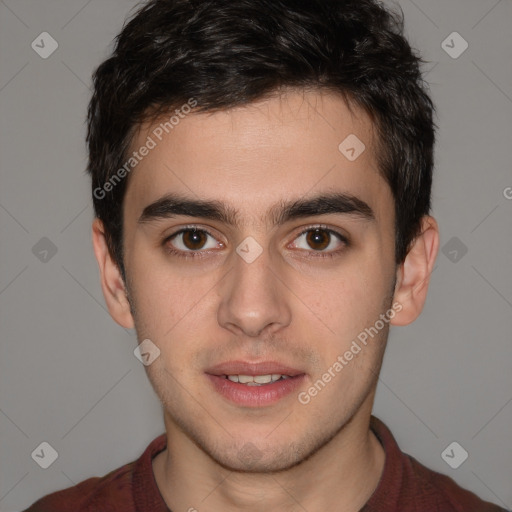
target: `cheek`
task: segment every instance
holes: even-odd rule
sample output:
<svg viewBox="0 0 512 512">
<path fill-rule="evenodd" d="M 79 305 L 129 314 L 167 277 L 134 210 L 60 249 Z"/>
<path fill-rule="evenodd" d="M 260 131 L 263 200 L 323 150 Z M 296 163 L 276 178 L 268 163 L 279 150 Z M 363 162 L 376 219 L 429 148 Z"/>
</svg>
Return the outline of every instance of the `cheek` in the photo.
<svg viewBox="0 0 512 512">
<path fill-rule="evenodd" d="M 140 285 L 136 287 L 136 292 L 134 297 L 136 305 L 137 320 L 154 336 L 164 341 L 173 335 L 179 328 L 183 324 L 189 323 L 194 318 L 200 315 L 202 305 L 199 299 L 207 291 L 207 287 L 202 287 L 196 282 L 192 287 L 188 280 L 181 278 L 170 279 L 169 276 L 160 276 L 156 273 L 139 281 Z M 196 324 L 196 328 L 201 327 Z"/>
<path fill-rule="evenodd" d="M 133 290 L 131 290 L 132 300 L 135 307 L 135 322 L 138 338 L 150 338 L 160 348 L 167 362 L 183 360 L 189 357 L 188 355 L 201 350 L 201 340 L 205 340 L 208 333 L 214 332 L 216 321 L 215 307 L 212 301 L 215 297 L 215 283 L 218 278 L 214 272 L 193 278 L 187 276 L 168 265 L 163 265 L 142 256 L 132 259 L 131 266 Z"/>
<path fill-rule="evenodd" d="M 349 265 L 345 268 L 340 267 L 339 271 L 331 273 L 323 279 L 316 278 L 303 281 L 297 295 L 307 298 L 307 302 L 315 316 L 322 321 L 329 337 L 336 346 L 342 346 L 353 339 L 363 329 L 373 324 L 388 307 L 392 278 L 389 271 L 379 262 L 374 262 L 375 258 L 369 258 L 366 266 L 361 261 L 356 265 Z"/>
<path fill-rule="evenodd" d="M 388 332 L 388 322 L 382 322 L 381 315 L 386 313 L 390 307 L 389 294 L 390 282 L 388 269 L 387 278 L 382 265 L 374 263 L 372 267 L 368 266 L 355 267 L 335 275 L 322 287 L 308 287 L 315 305 L 315 310 L 328 328 L 322 330 L 327 335 L 321 336 L 317 331 L 314 339 L 315 349 L 320 356 L 321 364 L 315 369 L 304 398 L 311 399 L 311 409 L 315 415 L 325 414 L 324 408 L 326 403 L 336 404 L 333 410 L 333 419 L 355 407 L 357 401 L 365 397 L 374 381 L 375 374 L 380 366 Z M 306 325 L 301 332 L 308 332 Z M 309 333 L 313 336 L 313 332 L 309 326 Z"/>
</svg>

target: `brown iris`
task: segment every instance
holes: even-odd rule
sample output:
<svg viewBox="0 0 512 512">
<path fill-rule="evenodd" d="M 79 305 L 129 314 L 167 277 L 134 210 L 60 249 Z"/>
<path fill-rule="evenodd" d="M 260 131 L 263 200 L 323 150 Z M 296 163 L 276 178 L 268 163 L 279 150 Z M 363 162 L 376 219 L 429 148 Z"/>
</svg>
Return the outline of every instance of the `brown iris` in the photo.
<svg viewBox="0 0 512 512">
<path fill-rule="evenodd" d="M 320 250 L 324 249 L 329 245 L 330 241 L 330 234 L 326 230 L 317 228 L 319 229 L 314 229 L 309 231 L 306 236 L 307 242 L 310 247 L 315 250 Z"/>
<path fill-rule="evenodd" d="M 197 250 L 202 248 L 205 244 L 207 239 L 207 235 L 205 232 L 197 230 L 188 230 L 182 232 L 183 242 L 186 247 L 191 250 Z"/>
</svg>

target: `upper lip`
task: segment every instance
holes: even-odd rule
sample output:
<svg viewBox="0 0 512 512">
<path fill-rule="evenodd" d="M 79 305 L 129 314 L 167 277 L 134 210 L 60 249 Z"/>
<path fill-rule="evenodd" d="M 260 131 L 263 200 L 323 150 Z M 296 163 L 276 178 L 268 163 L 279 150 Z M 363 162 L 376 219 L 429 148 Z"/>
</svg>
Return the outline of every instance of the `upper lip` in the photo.
<svg viewBox="0 0 512 512">
<path fill-rule="evenodd" d="M 302 371 L 280 363 L 272 361 L 266 361 L 257 363 L 253 363 L 244 361 L 227 361 L 219 364 L 206 370 L 206 373 L 213 375 L 244 375 L 251 376 L 275 374 L 290 376 L 295 376 L 305 374 Z"/>
</svg>

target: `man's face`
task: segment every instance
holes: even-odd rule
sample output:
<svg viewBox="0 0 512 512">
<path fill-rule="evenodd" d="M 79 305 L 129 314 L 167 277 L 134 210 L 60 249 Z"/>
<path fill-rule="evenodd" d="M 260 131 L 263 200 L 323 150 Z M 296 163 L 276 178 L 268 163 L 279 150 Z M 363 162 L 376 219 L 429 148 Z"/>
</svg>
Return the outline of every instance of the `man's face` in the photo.
<svg viewBox="0 0 512 512">
<path fill-rule="evenodd" d="M 160 142 L 153 133 L 158 124 L 144 126 L 131 147 L 137 150 L 151 136 L 156 143 L 131 174 L 124 205 L 124 249 L 128 291 L 139 341 L 150 339 L 162 353 L 146 370 L 164 406 L 167 425 L 179 437 L 191 441 L 223 466 L 244 470 L 275 470 L 290 467 L 323 446 L 361 410 L 369 412 L 387 335 L 387 323 L 349 360 L 339 361 L 364 329 L 371 327 L 391 308 L 396 270 L 394 259 L 394 203 L 389 187 L 378 172 L 370 121 L 362 112 L 349 110 L 340 96 L 316 92 L 292 92 L 247 106 L 214 113 L 188 114 Z M 196 210 L 201 216 L 177 214 L 172 204 L 161 200 L 171 196 L 185 200 L 213 202 L 235 218 L 227 219 Z M 343 201 L 331 201 L 331 211 L 321 201 L 309 209 L 285 209 L 291 204 L 337 193 Z M 251 377 L 283 374 L 290 377 L 258 385 L 236 382 L 238 375 Z M 340 143 L 353 134 L 367 147 L 354 161 L 354 138 L 339 150 Z M 316 384 L 317 393 L 307 391 Z M 331 378 L 321 377 L 330 370 Z"/>
</svg>

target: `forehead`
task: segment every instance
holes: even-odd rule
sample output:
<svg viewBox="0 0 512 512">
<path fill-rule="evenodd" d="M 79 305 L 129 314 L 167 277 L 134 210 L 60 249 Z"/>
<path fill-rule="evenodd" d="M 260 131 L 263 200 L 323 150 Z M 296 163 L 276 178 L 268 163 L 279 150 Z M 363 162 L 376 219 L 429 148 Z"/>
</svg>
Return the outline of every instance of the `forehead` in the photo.
<svg viewBox="0 0 512 512">
<path fill-rule="evenodd" d="M 384 188 L 386 199 L 390 199 L 390 191 L 379 173 L 376 161 L 374 128 L 368 116 L 360 110 L 349 106 L 339 94 L 317 91 L 288 91 L 248 105 L 212 112 L 195 112 L 185 108 L 174 111 L 151 123 L 142 124 L 132 143 L 131 151 L 136 151 L 146 145 L 152 147 L 141 160 L 131 174 L 125 198 L 125 207 L 140 214 L 146 205 L 171 191 L 197 199 L 220 200 L 232 208 L 248 222 L 262 222 L 267 207 L 320 192 L 340 191 L 378 203 Z"/>
</svg>

